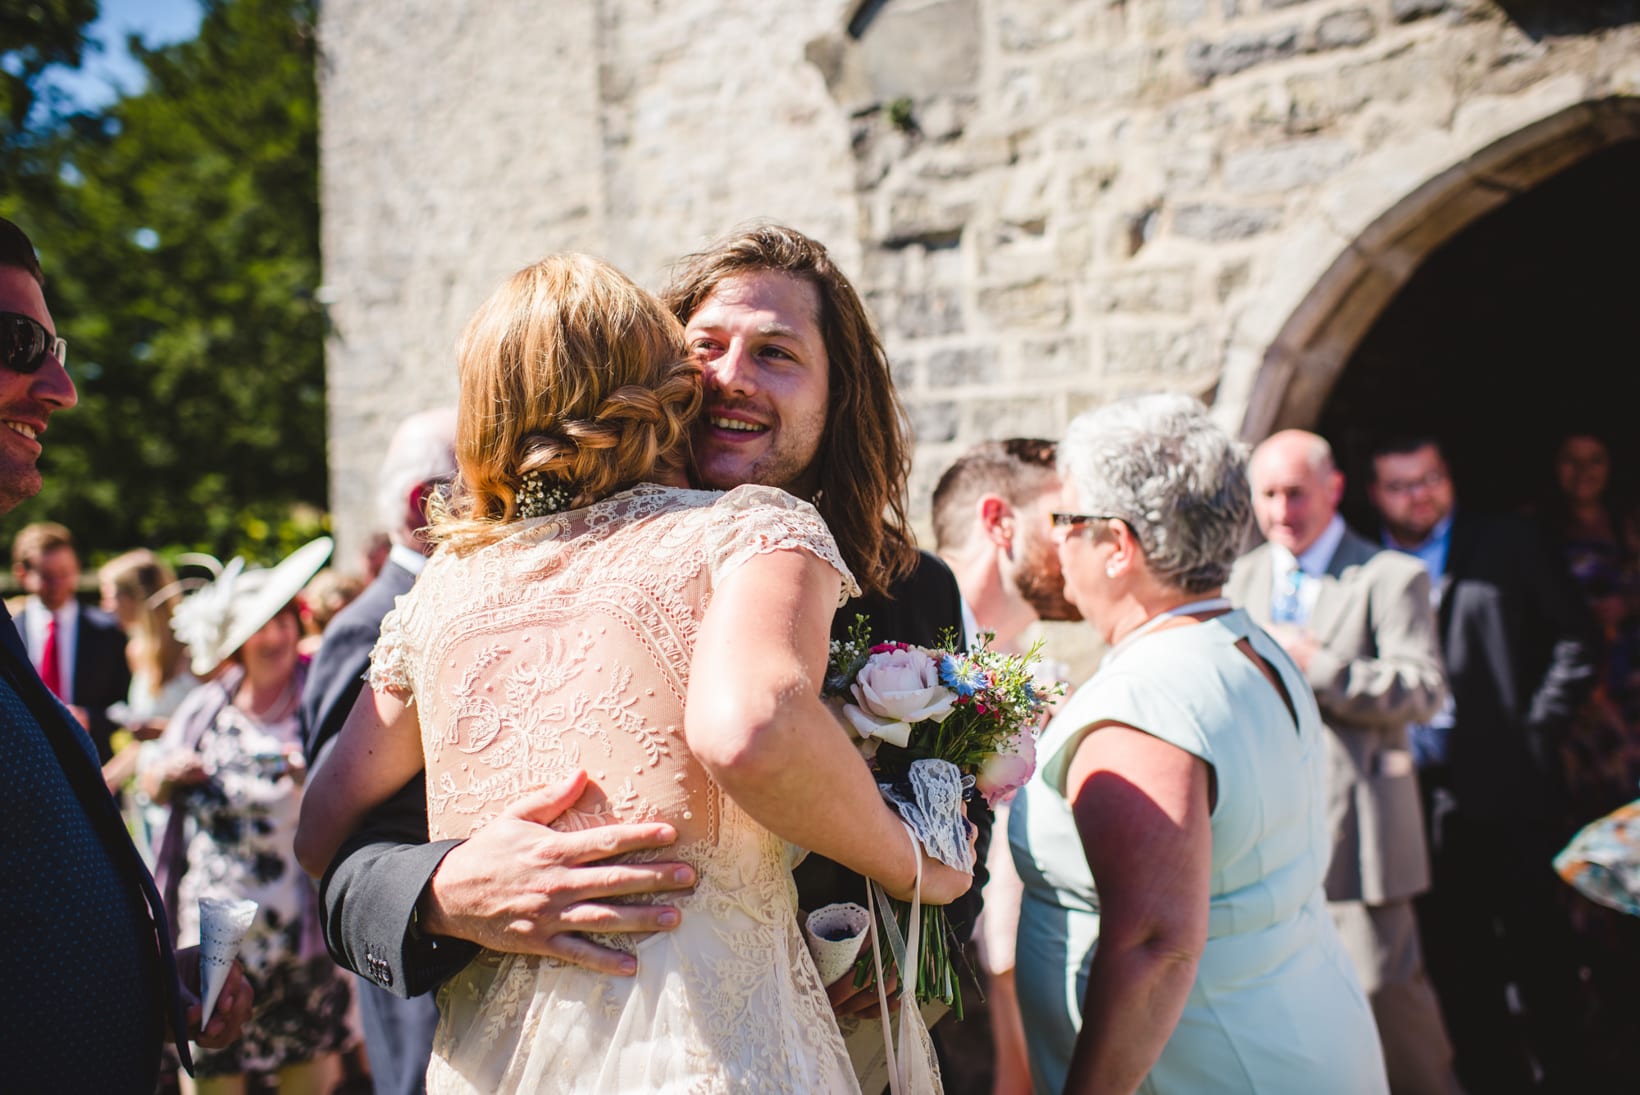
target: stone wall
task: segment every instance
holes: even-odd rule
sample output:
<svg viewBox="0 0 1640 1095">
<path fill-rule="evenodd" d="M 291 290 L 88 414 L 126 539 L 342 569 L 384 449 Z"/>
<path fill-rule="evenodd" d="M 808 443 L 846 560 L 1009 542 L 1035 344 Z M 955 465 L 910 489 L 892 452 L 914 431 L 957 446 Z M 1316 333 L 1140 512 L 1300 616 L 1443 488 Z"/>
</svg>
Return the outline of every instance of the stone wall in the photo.
<svg viewBox="0 0 1640 1095">
<path fill-rule="evenodd" d="M 1484 211 L 1601 145 L 1640 136 L 1640 4 L 1469 0 L 555 0 L 552 4 L 402 0 L 391 25 L 365 0 L 328 0 L 322 7 L 322 154 L 327 292 L 337 327 L 330 354 L 333 503 L 345 552 L 368 531 L 368 480 L 394 418 L 454 393 L 451 347 L 467 312 L 507 271 L 553 248 L 591 249 L 658 288 L 669 260 L 749 218 L 785 220 L 827 241 L 877 312 L 918 437 L 913 500 L 921 513 L 934 476 L 959 450 L 984 437 L 1058 433 L 1076 412 L 1124 392 L 1169 386 L 1210 399 L 1225 423 L 1253 434 L 1312 412 L 1358 335 L 1427 252 Z"/>
</svg>

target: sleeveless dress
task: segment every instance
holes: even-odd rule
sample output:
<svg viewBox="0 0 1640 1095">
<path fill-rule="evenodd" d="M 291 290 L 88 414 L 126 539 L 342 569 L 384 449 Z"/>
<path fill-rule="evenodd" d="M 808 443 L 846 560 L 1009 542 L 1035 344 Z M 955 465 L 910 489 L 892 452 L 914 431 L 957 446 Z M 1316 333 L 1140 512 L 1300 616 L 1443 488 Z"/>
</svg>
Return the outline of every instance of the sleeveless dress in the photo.
<svg viewBox="0 0 1640 1095">
<path fill-rule="evenodd" d="M 554 824 L 565 831 L 611 822 L 667 821 L 680 833 L 676 846 L 637 858 L 683 860 L 697 867 L 699 882 L 692 895 L 663 897 L 682 911 L 681 927 L 665 933 L 592 937 L 637 955 L 636 977 L 610 977 L 545 958 L 484 952 L 444 987 L 427 1088 L 432 1092 L 728 1093 L 745 1091 L 811 1093 L 858 1091 L 844 1045 L 800 930 L 791 868 L 796 850 L 743 813 L 691 755 L 683 733 L 684 704 L 697 631 L 716 584 L 756 554 L 793 549 L 811 552 L 844 575 L 842 597 L 859 592 L 814 508 L 773 488 L 745 486 L 724 494 L 642 485 L 581 509 L 521 523 L 516 534 L 462 556 L 442 549 L 384 622 L 370 673 L 373 688 L 409 695 L 418 710 L 426 768 L 430 839 L 463 838 L 525 794 L 582 767 L 590 774 L 588 799 Z"/>
<path fill-rule="evenodd" d="M 1212 846 L 1208 939 L 1181 1019 L 1140 1091 L 1149 1095 L 1206 1092 L 1270 1095 L 1380 1095 L 1388 1090 L 1374 1017 L 1324 904 L 1322 885 L 1332 846 L 1327 823 L 1324 731 L 1312 693 L 1293 661 L 1240 609 L 1197 624 L 1148 634 L 1114 653 L 1054 718 L 1038 747 L 1040 768 L 1014 801 L 1008 837 L 1025 888 L 1015 972 L 1037 1092 L 1061 1091 L 1079 1030 L 1088 974 L 1099 933 L 1099 899 L 1065 791 L 1069 762 L 1092 724 L 1109 719 L 1133 726 L 1207 761 L 1216 774 L 1218 798 L 1210 819 Z M 1255 664 L 1235 648 L 1243 638 L 1279 673 L 1296 709 L 1299 723 Z"/>
</svg>

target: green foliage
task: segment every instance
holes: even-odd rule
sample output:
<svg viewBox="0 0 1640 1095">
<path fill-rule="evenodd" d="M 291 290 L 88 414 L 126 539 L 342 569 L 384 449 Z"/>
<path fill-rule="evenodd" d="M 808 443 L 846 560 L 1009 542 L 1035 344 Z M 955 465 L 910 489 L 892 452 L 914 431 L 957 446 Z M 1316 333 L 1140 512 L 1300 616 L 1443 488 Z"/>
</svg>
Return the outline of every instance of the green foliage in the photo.
<svg viewBox="0 0 1640 1095">
<path fill-rule="evenodd" d="M 11 184 L 0 184 L 0 211 L 31 232 L 48 275 L 47 297 L 60 331 L 69 341 L 69 367 L 81 394 L 78 407 L 53 417 L 42 460 L 45 491 L 0 522 L 5 536 L 26 521 L 54 518 L 70 526 L 92 556 L 145 544 L 269 558 L 321 525 L 325 490 L 323 346 L 327 320 L 315 294 L 320 279 L 314 26 L 316 0 L 207 0 L 196 40 L 133 53 L 149 72 L 148 88 L 96 114 L 68 117 L 30 147 Z"/>
<path fill-rule="evenodd" d="M 26 123 L 36 103 L 39 77 L 47 67 L 56 64 L 78 67 L 87 46 L 85 28 L 98 17 L 98 0 L 26 0 L 20 3 L 0 4 L 0 156 L 9 155 L 13 148 L 28 141 Z M 42 103 L 48 114 L 55 117 L 57 103 Z"/>
</svg>

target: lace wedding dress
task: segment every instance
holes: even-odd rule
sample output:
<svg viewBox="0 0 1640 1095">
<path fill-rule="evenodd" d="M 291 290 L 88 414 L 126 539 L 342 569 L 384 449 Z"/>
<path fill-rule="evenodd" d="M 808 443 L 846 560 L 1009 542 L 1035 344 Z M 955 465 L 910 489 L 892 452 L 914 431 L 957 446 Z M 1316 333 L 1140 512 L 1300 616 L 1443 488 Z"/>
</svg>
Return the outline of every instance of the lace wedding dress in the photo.
<svg viewBox="0 0 1640 1095">
<path fill-rule="evenodd" d="M 426 764 L 430 839 L 463 838 L 523 795 L 582 767 L 590 774 L 588 797 L 554 827 L 663 820 L 678 828 L 678 844 L 647 858 L 690 861 L 700 877 L 693 895 L 666 897 L 684 912 L 678 930 L 650 935 L 597 937 L 599 942 L 636 953 L 636 977 L 608 977 L 545 958 L 482 952 L 439 996 L 441 1018 L 427 1079 L 429 1092 L 550 1092 L 621 1093 L 858 1092 L 857 1082 L 797 921 L 791 847 L 739 810 L 691 755 L 683 733 L 684 703 L 697 630 L 716 583 L 755 554 L 795 548 L 811 552 L 844 574 L 844 597 L 858 591 L 814 508 L 776 489 L 746 486 L 724 494 L 643 485 L 582 509 L 522 523 L 515 535 L 464 556 L 440 551 L 384 624 L 371 671 L 372 686 L 410 694 L 419 714 Z"/>
</svg>

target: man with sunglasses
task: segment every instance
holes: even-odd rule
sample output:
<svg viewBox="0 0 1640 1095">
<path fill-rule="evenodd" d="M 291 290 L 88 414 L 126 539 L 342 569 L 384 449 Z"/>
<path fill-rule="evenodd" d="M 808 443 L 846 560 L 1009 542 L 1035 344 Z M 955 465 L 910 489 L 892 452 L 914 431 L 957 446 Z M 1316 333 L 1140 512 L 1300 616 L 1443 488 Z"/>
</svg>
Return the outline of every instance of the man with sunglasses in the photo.
<svg viewBox="0 0 1640 1095">
<path fill-rule="evenodd" d="M 151 1093 L 157 1080 L 162 1040 L 173 1031 L 182 1061 L 191 1068 L 187 1037 L 215 1048 L 232 1042 L 250 1011 L 251 993 L 235 963 L 207 1029 L 199 1032 L 197 947 L 176 955 L 161 900 L 103 781 L 97 755 L 86 732 L 41 681 L 9 616 L 0 625 L 0 732 L 7 753 L 0 788 L 0 909 L 7 926 L 6 946 L 0 948 L 0 982 L 9 988 L 11 1005 L 0 1013 L 0 1059 L 6 1062 L 8 1089 L 22 1091 Z M 31 243 L 13 223 L 0 218 L 0 425 L 0 512 L 8 512 L 37 493 L 42 485 L 37 462 L 50 417 L 76 404 L 76 390 L 64 367 L 66 350 L 44 301 L 43 277 Z M 181 966 L 193 988 L 178 979 Z"/>
</svg>

